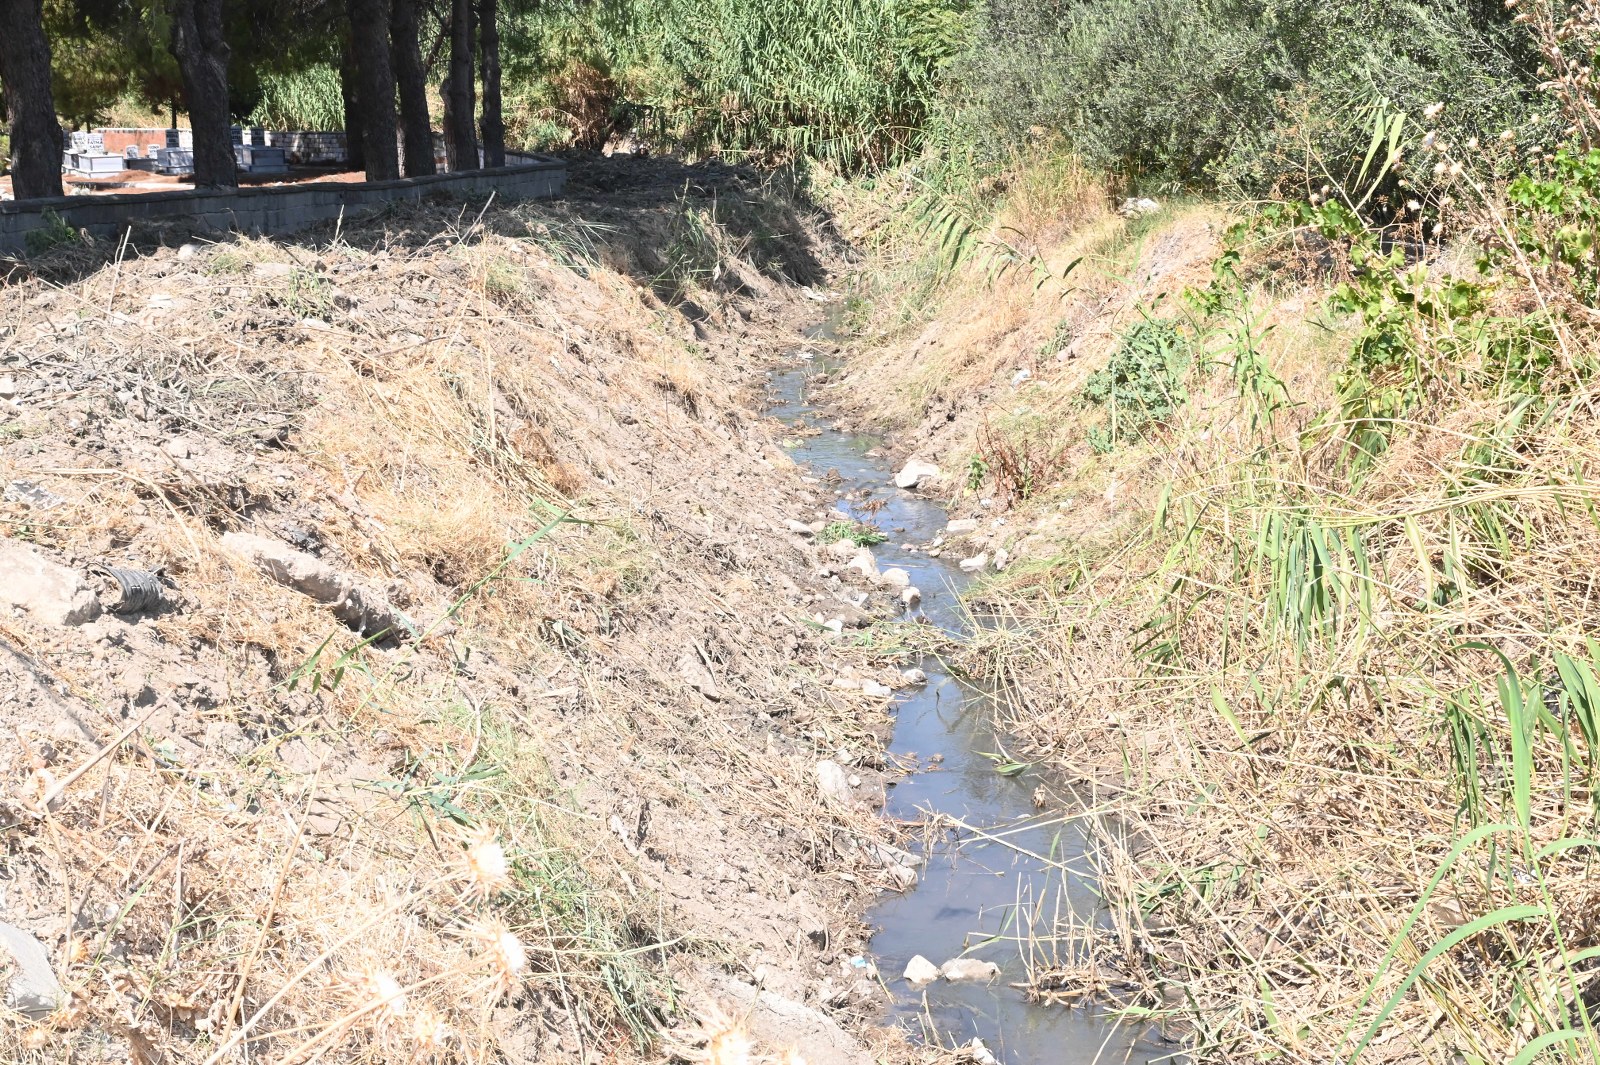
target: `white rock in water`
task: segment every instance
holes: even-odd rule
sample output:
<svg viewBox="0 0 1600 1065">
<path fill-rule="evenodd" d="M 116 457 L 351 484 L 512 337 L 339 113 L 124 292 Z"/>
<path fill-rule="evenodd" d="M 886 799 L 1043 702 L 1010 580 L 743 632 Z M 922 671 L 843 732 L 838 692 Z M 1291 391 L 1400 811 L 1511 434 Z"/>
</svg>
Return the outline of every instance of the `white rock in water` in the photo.
<svg viewBox="0 0 1600 1065">
<path fill-rule="evenodd" d="M 928 679 L 927 674 L 919 668 L 911 668 L 902 671 L 902 678 L 910 684 L 925 684 Z"/>
<path fill-rule="evenodd" d="M 903 590 L 901 594 L 901 601 L 908 610 L 914 608 L 917 603 L 921 601 L 922 596 L 920 590 L 913 585 Z"/>
<path fill-rule="evenodd" d="M 892 567 L 882 571 L 879 576 L 880 582 L 886 586 L 899 589 L 909 587 L 911 582 L 910 575 L 904 568 Z"/>
<path fill-rule="evenodd" d="M 966 535 L 978 530 L 980 524 L 979 520 L 975 518 L 954 519 L 947 523 L 945 534 L 951 536 Z"/>
<path fill-rule="evenodd" d="M 887 867 L 887 874 L 891 882 L 901 890 L 906 892 L 915 886 L 918 878 L 915 869 L 905 865 L 895 864 Z"/>
<path fill-rule="evenodd" d="M 917 955 L 908 962 L 903 974 L 903 979 L 914 986 L 921 986 L 931 983 L 939 978 L 941 970 L 925 957 Z"/>
<path fill-rule="evenodd" d="M 947 961 L 940 969 L 941 976 L 948 982 L 987 982 L 998 976 L 1000 972 L 999 966 L 992 962 L 969 958 L 958 958 Z"/>
<path fill-rule="evenodd" d="M 885 685 L 871 680 L 866 680 L 861 683 L 861 689 L 864 694 L 870 697 L 885 698 L 892 696 L 892 689 Z"/>
<path fill-rule="evenodd" d="M 965 573 L 975 573 L 983 571 L 989 563 L 989 557 L 987 553 L 980 553 L 979 555 L 959 561 L 959 568 Z"/>
<path fill-rule="evenodd" d="M 838 763 L 831 760 L 823 760 L 818 763 L 815 769 L 819 790 L 825 799 L 844 804 L 848 804 L 853 796 L 845 770 Z"/>
<path fill-rule="evenodd" d="M 999 1065 L 998 1059 L 987 1047 L 980 1038 L 975 1037 L 963 1048 L 968 1059 L 977 1065 Z"/>
<path fill-rule="evenodd" d="M 897 487 L 904 489 L 914 489 L 920 486 L 924 480 L 939 477 L 940 469 L 934 464 L 922 460 L 912 459 L 896 474 L 894 481 Z"/>
</svg>

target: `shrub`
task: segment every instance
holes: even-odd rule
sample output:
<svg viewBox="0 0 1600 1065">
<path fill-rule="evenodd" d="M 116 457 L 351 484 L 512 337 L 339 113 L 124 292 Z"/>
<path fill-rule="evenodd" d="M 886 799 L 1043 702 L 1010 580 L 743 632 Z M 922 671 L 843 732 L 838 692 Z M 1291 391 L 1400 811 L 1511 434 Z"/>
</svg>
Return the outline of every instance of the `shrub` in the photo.
<svg viewBox="0 0 1600 1065">
<path fill-rule="evenodd" d="M 1118 171 L 1139 184 L 1217 185 L 1243 195 L 1287 194 L 1346 179 L 1359 169 L 1371 138 L 1370 107 L 1378 99 L 1413 115 L 1432 102 L 1445 101 L 1445 132 L 1462 137 L 1516 125 L 1532 107 L 1535 78 L 1522 34 L 1499 4 L 1467 0 L 1420 0 L 1408 4 L 1373 0 L 1107 0 L 1091 4 L 1060 0 L 997 0 L 990 6 L 976 46 L 955 65 L 948 115 L 976 144 L 1009 145 L 1037 135 L 1063 133 L 1088 164 Z"/>
<path fill-rule="evenodd" d="M 1172 322 L 1147 317 L 1126 330 L 1107 367 L 1089 376 L 1082 397 L 1091 404 L 1107 406 L 1111 424 L 1090 429 L 1089 440 L 1096 452 L 1109 452 L 1117 443 L 1142 435 L 1148 427 L 1165 421 L 1187 397 L 1183 382 L 1191 362 L 1190 345 Z"/>
</svg>

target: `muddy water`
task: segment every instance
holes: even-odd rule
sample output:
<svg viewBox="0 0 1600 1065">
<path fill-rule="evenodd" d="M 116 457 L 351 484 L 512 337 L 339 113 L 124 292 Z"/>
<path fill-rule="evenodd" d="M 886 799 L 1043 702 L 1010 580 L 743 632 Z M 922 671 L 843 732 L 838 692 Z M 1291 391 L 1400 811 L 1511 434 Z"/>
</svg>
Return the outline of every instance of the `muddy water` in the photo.
<svg viewBox="0 0 1600 1065">
<path fill-rule="evenodd" d="M 1107 920 L 1084 859 L 1086 838 L 1065 810 L 1035 807 L 1034 794 L 1042 782 L 1031 769 L 1010 776 L 996 770 L 1004 739 L 996 735 L 991 695 L 952 676 L 939 660 L 929 657 L 913 663 L 928 674 L 926 686 L 898 692 L 891 752 L 903 764 L 922 766 L 890 788 L 886 813 L 913 823 L 944 813 L 967 827 L 946 831 L 918 852 L 924 861 L 915 890 L 888 897 L 867 916 L 877 930 L 871 944 L 875 962 L 893 997 L 892 1016 L 928 1041 L 948 1046 L 967 1044 L 976 1036 L 1004 1064 L 1172 1061 L 1174 1049 L 1142 1025 L 1121 1021 L 1095 1005 L 1031 1005 L 1015 986 L 1056 959 L 1071 960 L 1072 942 L 1037 942 L 1058 927 Z M 961 639 L 972 623 L 958 599 L 970 578 L 960 571 L 956 552 L 937 558 L 901 545 L 925 545 L 942 533 L 948 517 L 939 505 L 895 488 L 889 460 L 875 454 L 882 440 L 837 430 L 813 403 L 808 383 L 826 364 L 814 359 L 775 376 L 775 416 L 792 427 L 822 430 L 816 435 L 797 435 L 790 454 L 819 476 L 837 472 L 842 495 L 835 506 L 890 538 L 873 549 L 881 567 L 904 567 L 924 596 L 918 612 L 949 635 Z M 1001 966 L 1001 978 L 987 984 L 938 981 L 917 990 L 901 979 L 906 963 L 919 954 L 937 965 L 961 956 L 991 961 Z M 862 510 L 862 489 L 884 505 L 875 511 Z M 827 325 L 807 334 L 831 340 Z"/>
</svg>

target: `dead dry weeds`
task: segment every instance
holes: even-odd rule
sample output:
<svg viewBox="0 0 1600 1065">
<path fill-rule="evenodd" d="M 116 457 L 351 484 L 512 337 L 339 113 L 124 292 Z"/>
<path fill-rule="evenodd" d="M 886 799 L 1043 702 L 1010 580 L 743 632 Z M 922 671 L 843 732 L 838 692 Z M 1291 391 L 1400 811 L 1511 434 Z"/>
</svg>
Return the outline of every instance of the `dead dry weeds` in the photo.
<svg viewBox="0 0 1600 1065">
<path fill-rule="evenodd" d="M 105 562 L 159 571 L 167 585 L 162 609 L 61 630 L 0 618 L 0 779 L 6 788 L 0 917 L 42 941 L 65 994 L 54 1013 L 0 1022 L 5 1060 L 276 1061 L 634 1060 L 658 1055 L 657 1033 L 722 1003 L 679 999 L 684 983 L 728 973 L 848 1022 L 873 1010 L 871 1001 L 816 1001 L 819 984 L 864 943 L 850 912 L 886 878 L 858 845 L 885 833 L 866 788 L 855 808 L 827 806 L 814 783 L 816 751 L 876 749 L 886 717 L 826 683 L 853 655 L 805 619 L 814 562 L 783 522 L 825 509 L 751 412 L 768 361 L 814 313 L 793 294 L 835 255 L 820 224 L 781 192 L 717 168 L 641 174 L 620 166 L 579 175 L 570 203 L 488 209 L 435 204 L 298 241 L 150 247 L 109 262 L 105 250 L 72 249 L 0 289 L 0 370 L 16 391 L 0 418 L 0 483 L 26 482 L 48 494 L 0 504 L 0 532 L 74 568 Z M 416 638 L 371 642 L 223 548 L 230 530 L 265 535 L 349 575 L 416 622 Z"/>
</svg>

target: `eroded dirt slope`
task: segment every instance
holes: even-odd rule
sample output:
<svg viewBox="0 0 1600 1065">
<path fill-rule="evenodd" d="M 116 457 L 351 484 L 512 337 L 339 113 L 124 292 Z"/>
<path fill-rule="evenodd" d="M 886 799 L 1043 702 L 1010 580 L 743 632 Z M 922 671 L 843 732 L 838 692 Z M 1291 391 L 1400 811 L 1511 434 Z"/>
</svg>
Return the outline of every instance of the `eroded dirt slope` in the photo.
<svg viewBox="0 0 1600 1065">
<path fill-rule="evenodd" d="M 0 786 L 4 786 L 0 921 L 45 950 L 39 1002 L 0 1021 L 6 1060 L 625 1060 L 694 1049 L 696 1017 L 744 1011 L 758 981 L 771 993 L 749 1020 L 762 1053 L 798 1047 L 812 1061 L 858 1061 L 875 985 L 848 975 L 865 931 L 846 915 L 889 876 L 862 846 L 885 832 L 874 812 L 883 703 L 829 687 L 836 674 L 883 666 L 815 622 L 853 613 L 816 582 L 813 541 L 792 529 L 828 517 L 824 492 L 804 482 L 754 411 L 768 361 L 792 346 L 835 252 L 818 222 L 786 195 L 729 171 L 639 164 L 578 173 L 566 203 L 488 209 L 441 203 L 289 243 L 184 244 L 172 234 L 142 234 L 120 263 L 101 249 L 64 249 L 0 289 L 0 563 L 34 574 L 0 589 Z M 160 604 L 120 614 L 105 565 L 159 574 Z M 821 756 L 855 761 L 852 800 L 825 800 L 814 773 Z"/>
</svg>

